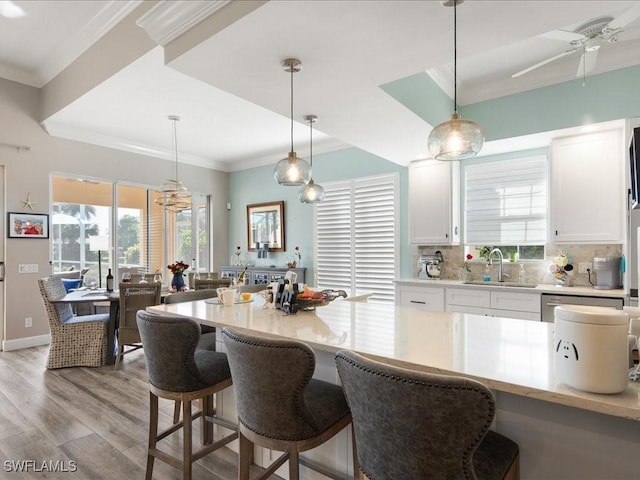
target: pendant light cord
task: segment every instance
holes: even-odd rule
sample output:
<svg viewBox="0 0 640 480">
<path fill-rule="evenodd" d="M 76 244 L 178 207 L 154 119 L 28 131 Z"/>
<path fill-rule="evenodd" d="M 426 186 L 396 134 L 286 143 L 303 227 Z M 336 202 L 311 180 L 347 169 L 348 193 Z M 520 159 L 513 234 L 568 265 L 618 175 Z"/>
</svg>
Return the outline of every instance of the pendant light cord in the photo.
<svg viewBox="0 0 640 480">
<path fill-rule="evenodd" d="M 458 0 L 454 0 L 454 112 L 457 113 L 457 6 Z"/>
<path fill-rule="evenodd" d="M 291 97 L 290 106 L 291 130 L 290 129 L 291 142 L 291 152 L 295 151 L 294 150 L 293 131 L 294 127 L 293 114 L 294 107 L 293 106 L 294 97 L 293 88 L 293 81 L 294 67 L 293 62 L 290 66 L 290 74 L 291 72 L 290 81 L 290 93 Z"/>
<path fill-rule="evenodd" d="M 177 120 L 174 118 L 173 120 L 172 118 L 173 126 L 173 142 L 174 146 L 175 168 L 175 172 L 176 170 L 175 176 L 176 184 L 180 183 L 179 182 L 178 173 L 178 158 L 177 137 L 176 124 Z"/>
<path fill-rule="evenodd" d="M 313 133 L 312 128 L 313 122 L 313 118 L 310 118 L 309 122 L 310 124 L 310 167 L 312 167 L 313 161 Z"/>
</svg>

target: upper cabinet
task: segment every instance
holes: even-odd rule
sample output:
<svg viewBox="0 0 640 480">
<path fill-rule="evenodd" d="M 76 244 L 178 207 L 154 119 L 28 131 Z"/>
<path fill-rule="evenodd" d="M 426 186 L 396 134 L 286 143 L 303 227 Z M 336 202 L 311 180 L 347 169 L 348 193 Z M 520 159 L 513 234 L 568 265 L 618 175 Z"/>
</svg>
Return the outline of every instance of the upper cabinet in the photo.
<svg viewBox="0 0 640 480">
<path fill-rule="evenodd" d="M 612 130 L 591 134 L 557 139 L 552 142 L 551 177 L 551 203 L 550 241 L 556 243 L 623 243 L 623 225 L 626 190 L 624 178 L 624 160 L 622 130 Z"/>
<path fill-rule="evenodd" d="M 459 162 L 443 162 L 434 160 L 414 161 L 409 166 L 409 236 L 411 244 L 420 245 L 458 245 L 460 241 L 460 169 Z"/>
</svg>

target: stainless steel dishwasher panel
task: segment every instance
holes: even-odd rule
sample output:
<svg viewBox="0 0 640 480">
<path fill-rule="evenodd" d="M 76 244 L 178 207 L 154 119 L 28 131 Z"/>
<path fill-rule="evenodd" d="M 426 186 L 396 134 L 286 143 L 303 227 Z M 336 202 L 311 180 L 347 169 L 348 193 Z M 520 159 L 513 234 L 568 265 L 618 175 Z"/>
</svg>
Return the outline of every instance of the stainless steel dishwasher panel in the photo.
<svg viewBox="0 0 640 480">
<path fill-rule="evenodd" d="M 541 296 L 541 321 L 554 323 L 554 307 L 561 305 L 584 305 L 595 306 L 612 307 L 618 309 L 622 309 L 624 304 L 624 299 L 619 297 L 615 298 L 609 297 L 583 296 L 575 295 L 569 295 L 551 294 L 543 293 Z"/>
</svg>

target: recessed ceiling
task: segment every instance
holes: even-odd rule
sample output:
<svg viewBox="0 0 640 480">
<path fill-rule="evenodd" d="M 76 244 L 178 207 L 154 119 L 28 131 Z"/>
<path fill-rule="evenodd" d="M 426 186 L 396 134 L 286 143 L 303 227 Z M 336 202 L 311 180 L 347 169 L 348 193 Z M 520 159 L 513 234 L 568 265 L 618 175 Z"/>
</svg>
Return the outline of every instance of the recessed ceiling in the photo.
<svg viewBox="0 0 640 480">
<path fill-rule="evenodd" d="M 302 118 L 309 113 L 320 117 L 314 129 L 314 145 L 320 152 L 351 145 L 404 165 L 426 151 L 426 138 L 431 126 L 384 92 L 379 86 L 427 70 L 448 91 L 452 84 L 452 11 L 436 1 L 269 1 L 165 65 L 160 47 L 146 54 L 46 120 L 46 127 L 54 135 L 170 158 L 170 127 L 166 115 L 175 114 L 182 118 L 178 128 L 181 161 L 229 171 L 275 162 L 289 152 L 289 76 L 280 68 L 280 60 L 291 55 L 301 59 L 304 70 L 295 76 L 295 148 L 304 155 L 309 131 Z M 616 17 L 640 3 L 636 1 L 469 1 L 458 7 L 458 67 L 460 104 L 467 104 L 574 79 L 580 55 L 569 55 L 513 80 L 512 74 L 566 49 L 564 42 L 544 36 L 555 28 L 571 31 L 583 22 L 602 16 Z M 0 77 L 41 87 L 141 2 L 79 1 L 15 1 L 28 15 L 15 18 L 0 17 Z M 640 39 L 631 39 L 602 47 L 594 74 L 640 63 Z M 637 20 L 625 27 L 632 38 L 640 24 Z"/>
</svg>

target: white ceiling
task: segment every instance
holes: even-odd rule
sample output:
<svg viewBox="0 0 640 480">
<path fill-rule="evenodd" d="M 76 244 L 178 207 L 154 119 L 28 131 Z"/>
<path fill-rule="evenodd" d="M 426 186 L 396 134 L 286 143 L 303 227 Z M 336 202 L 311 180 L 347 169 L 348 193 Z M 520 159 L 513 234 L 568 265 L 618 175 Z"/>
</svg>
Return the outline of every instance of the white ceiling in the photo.
<svg viewBox="0 0 640 480">
<path fill-rule="evenodd" d="M 304 70 L 294 75 L 296 151 L 303 156 L 307 153 L 309 130 L 303 121 L 304 114 L 316 114 L 319 119 L 314 128 L 314 153 L 352 145 L 403 165 L 425 153 L 427 134 L 432 127 L 378 87 L 426 70 L 449 92 L 452 85 L 452 9 L 441 6 L 440 1 L 269 1 L 165 66 L 162 47 L 156 48 L 46 120 L 47 130 L 53 135 L 170 158 L 171 126 L 166 115 L 179 115 L 178 134 L 180 161 L 231 171 L 275 162 L 289 152 L 289 75 L 279 66 L 282 59 L 292 56 L 301 59 Z M 581 54 L 571 54 L 513 80 L 511 74 L 568 49 L 568 43 L 543 36 L 556 28 L 572 31 L 581 24 L 599 16 L 618 17 L 640 1 L 496 1 L 468 0 L 458 8 L 458 101 L 463 105 L 574 79 Z M 1 16 L 7 3 L 0 0 L 0 77 L 40 87 L 44 85 L 141 2 L 133 1 L 14 1 L 27 14 L 13 19 Z M 627 25 L 618 44 L 602 46 L 594 74 L 640 63 L 640 20 Z"/>
</svg>

